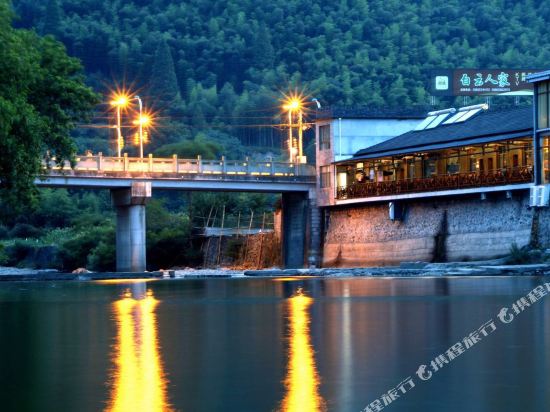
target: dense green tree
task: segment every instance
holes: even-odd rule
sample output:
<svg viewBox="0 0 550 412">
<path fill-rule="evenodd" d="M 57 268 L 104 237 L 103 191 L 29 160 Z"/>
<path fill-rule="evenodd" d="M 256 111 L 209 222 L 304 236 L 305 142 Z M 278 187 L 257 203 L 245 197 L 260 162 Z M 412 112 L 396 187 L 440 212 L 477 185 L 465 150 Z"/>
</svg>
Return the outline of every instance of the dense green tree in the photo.
<svg viewBox="0 0 550 412">
<path fill-rule="evenodd" d="M 72 158 L 75 148 L 74 142 L 68 134 L 77 122 L 84 118 L 97 99 L 96 95 L 84 84 L 79 60 L 68 57 L 62 44 L 49 37 L 41 38 L 32 32 L 11 27 L 11 14 L 8 1 L 0 0 L 0 83 L 0 198 L 13 208 L 3 208 L 3 212 L 16 210 L 18 205 L 29 202 L 33 196 L 34 179 L 42 168 L 42 161 L 46 158 L 59 163 Z"/>
<path fill-rule="evenodd" d="M 46 3 L 45 17 L 42 29 L 42 34 L 58 35 L 60 31 L 62 19 L 62 10 L 59 3 L 59 0 L 48 0 L 47 5 Z"/>
<path fill-rule="evenodd" d="M 178 80 L 176 76 L 174 63 L 169 46 L 164 36 L 159 42 L 154 57 L 150 82 L 150 94 L 155 97 L 156 103 L 161 103 L 169 107 L 171 111 L 181 105 L 181 98 Z"/>
</svg>

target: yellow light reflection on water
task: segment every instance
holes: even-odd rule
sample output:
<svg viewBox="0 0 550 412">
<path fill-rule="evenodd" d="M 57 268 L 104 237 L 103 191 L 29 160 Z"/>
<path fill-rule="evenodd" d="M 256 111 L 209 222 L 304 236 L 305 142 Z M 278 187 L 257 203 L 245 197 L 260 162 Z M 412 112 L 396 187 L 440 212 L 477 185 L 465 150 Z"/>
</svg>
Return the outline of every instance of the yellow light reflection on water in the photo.
<svg viewBox="0 0 550 412">
<path fill-rule="evenodd" d="M 110 402 L 105 411 L 122 412 L 137 412 L 172 411 L 171 406 L 168 401 L 166 392 L 167 382 L 159 351 L 159 345 L 157 333 L 157 322 L 155 310 L 159 302 L 149 290 L 141 299 L 135 299 L 125 293 L 123 298 L 114 303 L 114 309 L 118 331 L 114 357 L 115 367 L 112 375 L 113 383 Z"/>
<path fill-rule="evenodd" d="M 319 393 L 320 380 L 316 368 L 314 353 L 310 339 L 310 315 L 308 309 L 314 300 L 300 292 L 289 299 L 290 326 L 289 349 L 289 361 L 285 384 L 287 392 L 281 407 L 281 411 L 288 412 L 312 412 L 325 410 L 324 402 Z"/>
</svg>

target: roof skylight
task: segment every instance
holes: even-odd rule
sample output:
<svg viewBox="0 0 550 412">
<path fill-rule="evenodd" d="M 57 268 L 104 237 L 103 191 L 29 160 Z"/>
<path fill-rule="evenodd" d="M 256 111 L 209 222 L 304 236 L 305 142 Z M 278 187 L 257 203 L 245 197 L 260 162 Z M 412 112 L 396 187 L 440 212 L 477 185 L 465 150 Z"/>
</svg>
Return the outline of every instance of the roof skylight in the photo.
<svg viewBox="0 0 550 412">
<path fill-rule="evenodd" d="M 460 108 L 458 112 L 453 116 L 447 120 L 443 123 L 444 125 L 464 122 L 482 110 L 488 110 L 488 104 L 480 104 L 479 105 L 469 106 Z"/>
<path fill-rule="evenodd" d="M 429 129 L 436 127 L 451 114 L 454 114 L 457 110 L 453 108 L 443 110 L 430 112 L 428 113 L 428 117 L 421 122 L 414 130 L 417 131 Z"/>
</svg>

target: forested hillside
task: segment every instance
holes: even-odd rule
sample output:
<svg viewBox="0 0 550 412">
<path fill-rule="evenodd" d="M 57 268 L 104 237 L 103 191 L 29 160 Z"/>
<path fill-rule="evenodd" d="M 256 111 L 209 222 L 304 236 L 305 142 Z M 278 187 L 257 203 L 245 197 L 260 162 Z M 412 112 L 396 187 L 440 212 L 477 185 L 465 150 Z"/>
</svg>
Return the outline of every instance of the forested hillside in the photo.
<svg viewBox="0 0 550 412">
<path fill-rule="evenodd" d="M 20 18 L 18 25 L 54 35 L 66 44 L 69 53 L 82 59 L 93 85 L 100 90 L 108 84 L 124 79 L 155 99 L 157 108 L 182 127 L 179 133 L 190 138 L 199 130 L 209 126 L 263 124 L 272 122 L 277 96 L 291 85 L 305 88 L 324 104 L 390 106 L 428 103 L 429 71 L 433 68 L 473 67 L 545 67 L 550 60 L 550 49 L 536 41 L 544 38 L 550 13 L 550 1 L 466 0 L 433 1 L 365 0 L 320 1 L 276 0 L 261 2 L 250 0 L 190 0 L 182 2 L 171 0 L 49 0 L 42 2 L 31 0 L 14 0 L 14 7 Z M 244 144 L 270 145 L 274 137 L 260 128 L 239 135 Z"/>
</svg>

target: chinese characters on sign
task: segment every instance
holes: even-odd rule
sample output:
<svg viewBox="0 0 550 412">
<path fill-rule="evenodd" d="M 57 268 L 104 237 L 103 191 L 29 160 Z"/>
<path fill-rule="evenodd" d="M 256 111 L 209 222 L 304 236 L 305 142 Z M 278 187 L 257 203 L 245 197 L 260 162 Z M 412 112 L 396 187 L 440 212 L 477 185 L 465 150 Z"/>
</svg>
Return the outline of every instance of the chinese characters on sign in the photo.
<svg viewBox="0 0 550 412">
<path fill-rule="evenodd" d="M 435 96 L 474 96 L 478 95 L 483 96 L 511 93 L 518 95 L 527 95 L 532 94 L 533 86 L 526 81 L 526 77 L 530 74 L 542 71 L 537 69 L 438 69 L 431 72 L 431 93 Z"/>
<path fill-rule="evenodd" d="M 526 77 L 537 70 L 487 70 L 465 69 L 458 69 L 453 71 L 453 81 L 454 95 L 488 95 L 505 93 L 532 90 L 532 85 L 526 81 Z"/>
</svg>

